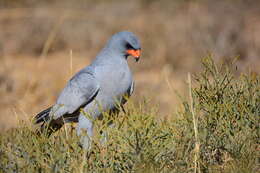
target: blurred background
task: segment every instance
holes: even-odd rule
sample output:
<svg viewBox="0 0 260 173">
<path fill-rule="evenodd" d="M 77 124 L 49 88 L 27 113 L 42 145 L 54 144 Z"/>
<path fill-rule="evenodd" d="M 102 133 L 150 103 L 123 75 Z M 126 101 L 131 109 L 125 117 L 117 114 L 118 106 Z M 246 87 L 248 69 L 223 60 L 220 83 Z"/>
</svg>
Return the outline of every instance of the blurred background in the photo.
<svg viewBox="0 0 260 173">
<path fill-rule="evenodd" d="M 136 102 L 148 98 L 150 105 L 154 105 L 158 110 L 158 115 L 165 117 L 169 116 L 177 107 L 181 100 L 178 95 L 186 97 L 188 89 L 186 83 L 188 72 L 195 74 L 201 71 L 200 59 L 211 53 L 216 61 L 220 63 L 230 62 L 237 58 L 237 72 L 249 72 L 260 73 L 260 1 L 252 0 L 141 0 L 79 0 L 75 1 L 69 0 L 43 0 L 0 0 L 0 127 L 0 131 L 15 127 L 18 119 L 29 119 L 35 114 L 53 104 L 60 91 L 73 74 L 90 63 L 112 34 L 124 30 L 131 31 L 138 35 L 142 43 L 142 56 L 138 64 L 132 58 L 128 59 L 136 81 L 136 87 L 132 100 Z"/>
</svg>

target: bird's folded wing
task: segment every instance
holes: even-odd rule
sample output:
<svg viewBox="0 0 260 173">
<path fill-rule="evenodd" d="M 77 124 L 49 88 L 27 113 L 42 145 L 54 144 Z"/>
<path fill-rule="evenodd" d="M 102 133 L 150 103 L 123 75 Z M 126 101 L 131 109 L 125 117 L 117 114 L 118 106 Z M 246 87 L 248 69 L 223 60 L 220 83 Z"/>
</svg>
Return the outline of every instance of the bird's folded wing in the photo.
<svg viewBox="0 0 260 173">
<path fill-rule="evenodd" d="M 53 111 L 55 119 L 60 117 L 65 114 L 70 114 L 94 100 L 100 88 L 98 83 L 94 76 L 90 72 L 82 71 L 78 73 L 67 83 L 67 85 L 66 86 L 61 93 L 57 100 L 57 102 L 55 106 L 52 111 Z M 58 110 L 53 110 L 56 109 Z"/>
</svg>

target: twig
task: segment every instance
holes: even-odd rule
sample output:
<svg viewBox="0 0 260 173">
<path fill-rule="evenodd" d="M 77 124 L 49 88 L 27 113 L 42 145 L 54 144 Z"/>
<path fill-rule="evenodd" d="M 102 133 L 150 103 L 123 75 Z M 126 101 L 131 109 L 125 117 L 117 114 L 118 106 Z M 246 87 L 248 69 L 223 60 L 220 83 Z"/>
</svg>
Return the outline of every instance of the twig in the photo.
<svg viewBox="0 0 260 173">
<path fill-rule="evenodd" d="M 195 150 L 194 163 L 194 173 L 200 173 L 200 167 L 198 159 L 199 159 L 200 141 L 199 143 L 198 133 L 197 118 L 195 114 L 194 107 L 194 103 L 192 95 L 192 89 L 191 80 L 191 76 L 189 72 L 188 75 L 189 90 L 190 104 L 190 109 L 192 114 L 193 120 L 194 131 L 195 137 L 195 147 L 194 152 Z"/>
<path fill-rule="evenodd" d="M 73 52 L 74 51 L 70 50 L 70 76 L 72 76 L 73 72 Z"/>
</svg>

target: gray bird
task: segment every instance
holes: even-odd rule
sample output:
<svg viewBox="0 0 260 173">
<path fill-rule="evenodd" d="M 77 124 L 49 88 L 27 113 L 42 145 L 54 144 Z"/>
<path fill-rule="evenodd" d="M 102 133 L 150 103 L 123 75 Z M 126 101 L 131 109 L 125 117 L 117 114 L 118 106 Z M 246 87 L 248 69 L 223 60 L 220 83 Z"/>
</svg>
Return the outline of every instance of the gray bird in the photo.
<svg viewBox="0 0 260 173">
<path fill-rule="evenodd" d="M 132 33 L 127 31 L 123 31 L 115 34 L 112 37 L 90 65 L 84 68 L 74 75 L 67 84 L 58 97 L 55 104 L 47 109 L 41 112 L 35 116 L 35 124 L 42 123 L 41 127 L 42 131 L 46 130 L 48 136 L 62 127 L 64 123 L 71 122 L 78 122 L 77 131 L 77 135 L 79 135 L 83 148 L 89 149 L 91 145 L 91 139 L 93 135 L 93 120 L 102 117 L 102 113 L 107 112 L 111 114 L 114 113 L 119 112 L 120 108 L 126 101 L 125 97 L 130 97 L 134 89 L 134 82 L 127 61 L 128 56 L 133 56 L 137 62 L 140 58 L 141 48 L 139 39 Z M 82 135 L 85 130 L 88 135 Z"/>
</svg>

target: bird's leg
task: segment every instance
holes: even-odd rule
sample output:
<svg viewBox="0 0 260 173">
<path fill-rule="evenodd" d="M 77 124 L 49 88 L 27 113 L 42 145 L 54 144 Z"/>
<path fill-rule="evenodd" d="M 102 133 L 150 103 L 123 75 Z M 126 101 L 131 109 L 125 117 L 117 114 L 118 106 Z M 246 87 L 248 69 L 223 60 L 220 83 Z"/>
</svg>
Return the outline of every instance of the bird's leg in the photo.
<svg viewBox="0 0 260 173">
<path fill-rule="evenodd" d="M 82 112 L 79 116 L 79 120 L 77 130 L 77 134 L 80 138 L 80 142 L 82 146 L 85 150 L 89 150 L 91 149 L 91 145 L 93 133 L 93 121 L 89 119 L 84 115 L 83 114 Z"/>
<path fill-rule="evenodd" d="M 102 131 L 104 130 L 101 131 L 101 136 L 100 141 L 101 145 L 103 145 L 104 146 L 107 142 L 109 138 L 108 132 L 106 130 Z M 107 124 L 108 128 L 114 128 L 115 126 L 115 125 L 111 119 Z"/>
</svg>

